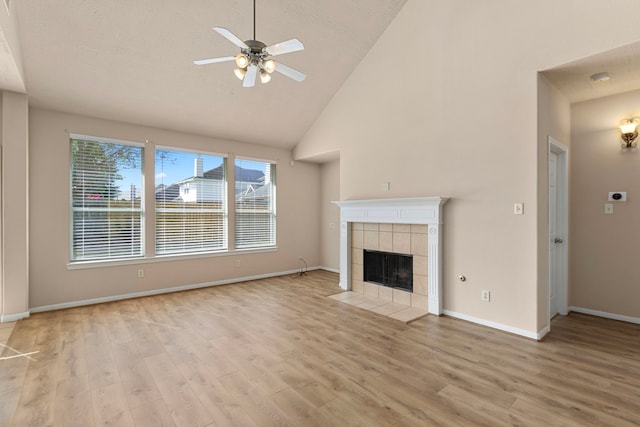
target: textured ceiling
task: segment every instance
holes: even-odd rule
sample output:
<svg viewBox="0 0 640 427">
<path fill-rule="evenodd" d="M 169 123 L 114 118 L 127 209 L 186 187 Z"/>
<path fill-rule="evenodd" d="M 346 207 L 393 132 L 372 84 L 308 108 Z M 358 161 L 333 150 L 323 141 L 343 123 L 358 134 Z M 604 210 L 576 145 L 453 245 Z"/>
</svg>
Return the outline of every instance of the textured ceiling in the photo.
<svg viewBox="0 0 640 427">
<path fill-rule="evenodd" d="M 191 0 L 187 2 L 160 0 L 29 0 L 15 3 L 29 105 L 235 140 L 288 148 L 294 146 L 396 15 L 407 0 L 257 0 L 257 38 L 268 45 L 298 37 L 304 44 L 306 50 L 276 57 L 279 61 L 305 73 L 308 78 L 300 84 L 275 72 L 270 83 L 245 89 L 233 73 L 234 64 L 230 62 L 198 66 L 192 64 L 193 59 L 235 55 L 239 49 L 212 30 L 212 26 L 224 26 L 244 40 L 252 38 L 252 0 Z"/>
<path fill-rule="evenodd" d="M 635 90 L 640 89 L 640 42 L 628 45 L 592 56 L 548 70 L 543 73 L 552 83 L 558 89 L 568 98 L 571 103 L 580 102 Z M 603 82 L 592 82 L 590 76 L 601 72 L 608 72 L 611 76 L 610 80 Z"/>
</svg>

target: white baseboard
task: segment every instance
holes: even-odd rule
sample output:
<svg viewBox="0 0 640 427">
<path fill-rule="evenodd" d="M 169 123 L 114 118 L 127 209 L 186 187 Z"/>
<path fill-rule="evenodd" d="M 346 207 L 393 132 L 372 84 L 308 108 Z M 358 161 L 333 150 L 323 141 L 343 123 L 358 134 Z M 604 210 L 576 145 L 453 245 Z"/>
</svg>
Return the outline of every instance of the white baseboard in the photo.
<svg viewBox="0 0 640 427">
<path fill-rule="evenodd" d="M 90 299 L 43 306 L 31 308 L 29 312 L 34 313 L 57 310 L 76 307 L 96 304 L 134 298 L 163 294 L 168 293 L 202 288 L 236 283 L 288 275 L 298 273 L 299 269 L 287 271 L 244 277 L 190 285 L 186 285 L 168 288 L 157 289 L 139 292 Z"/>
<path fill-rule="evenodd" d="M 546 325 L 544 328 L 537 333 L 537 338 L 538 342 L 540 340 L 550 332 L 550 325 Z"/>
<path fill-rule="evenodd" d="M 337 273 L 339 274 L 339 269 L 336 269 L 328 267 L 321 266 L 316 268 L 319 269 L 330 272 Z"/>
<path fill-rule="evenodd" d="M 30 311 L 26 312 L 11 314 L 0 315 L 0 323 L 3 323 L 14 322 L 21 319 L 29 317 L 30 313 Z"/>
<path fill-rule="evenodd" d="M 569 311 L 601 317 L 616 320 L 637 324 L 640 324 L 640 318 L 633 317 L 627 316 L 611 313 L 595 310 L 578 307 L 570 306 Z"/>
<path fill-rule="evenodd" d="M 489 327 L 522 336 L 533 339 L 538 340 L 545 334 L 544 329 L 538 333 L 532 332 L 502 324 L 478 318 L 455 312 L 448 310 L 444 310 L 442 314 L 452 317 Z"/>
</svg>

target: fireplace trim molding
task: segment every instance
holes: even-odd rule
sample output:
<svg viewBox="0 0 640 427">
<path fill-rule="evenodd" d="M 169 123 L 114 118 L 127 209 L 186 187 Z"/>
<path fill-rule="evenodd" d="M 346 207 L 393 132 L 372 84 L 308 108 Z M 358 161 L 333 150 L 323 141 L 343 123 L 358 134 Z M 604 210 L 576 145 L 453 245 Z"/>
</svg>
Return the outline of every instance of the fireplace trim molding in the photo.
<svg viewBox="0 0 640 427">
<path fill-rule="evenodd" d="M 386 223 L 428 225 L 428 312 L 437 315 L 443 314 L 442 280 L 442 246 L 443 206 L 450 199 L 442 197 L 423 197 L 416 198 L 377 199 L 337 201 L 332 202 L 340 207 L 341 218 L 340 233 L 340 287 L 345 290 L 351 290 L 351 224 L 355 222 L 368 223 Z"/>
</svg>

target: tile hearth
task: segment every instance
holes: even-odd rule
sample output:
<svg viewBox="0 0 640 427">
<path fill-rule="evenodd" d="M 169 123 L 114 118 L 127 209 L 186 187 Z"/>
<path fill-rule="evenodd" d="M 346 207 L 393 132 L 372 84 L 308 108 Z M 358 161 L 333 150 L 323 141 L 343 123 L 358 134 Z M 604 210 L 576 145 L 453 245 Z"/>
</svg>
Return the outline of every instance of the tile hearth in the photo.
<svg viewBox="0 0 640 427">
<path fill-rule="evenodd" d="M 371 297 L 366 296 L 359 292 L 349 291 L 338 293 L 327 297 L 345 303 L 398 320 L 408 323 L 423 317 L 429 314 L 427 310 L 411 307 L 408 305 L 396 303 L 388 300 Z"/>
</svg>

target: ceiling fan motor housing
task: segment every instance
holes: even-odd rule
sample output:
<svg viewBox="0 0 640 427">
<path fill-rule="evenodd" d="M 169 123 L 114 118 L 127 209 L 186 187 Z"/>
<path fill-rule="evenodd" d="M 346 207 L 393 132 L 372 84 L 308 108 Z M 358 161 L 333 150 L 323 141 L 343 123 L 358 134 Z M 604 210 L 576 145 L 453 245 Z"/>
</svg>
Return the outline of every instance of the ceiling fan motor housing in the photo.
<svg viewBox="0 0 640 427">
<path fill-rule="evenodd" d="M 262 42 L 255 40 L 248 40 L 244 42 L 248 47 L 248 49 L 242 49 L 242 52 L 249 56 L 250 58 L 258 60 L 262 60 L 269 56 L 268 52 L 264 49 L 268 46 Z"/>
</svg>

